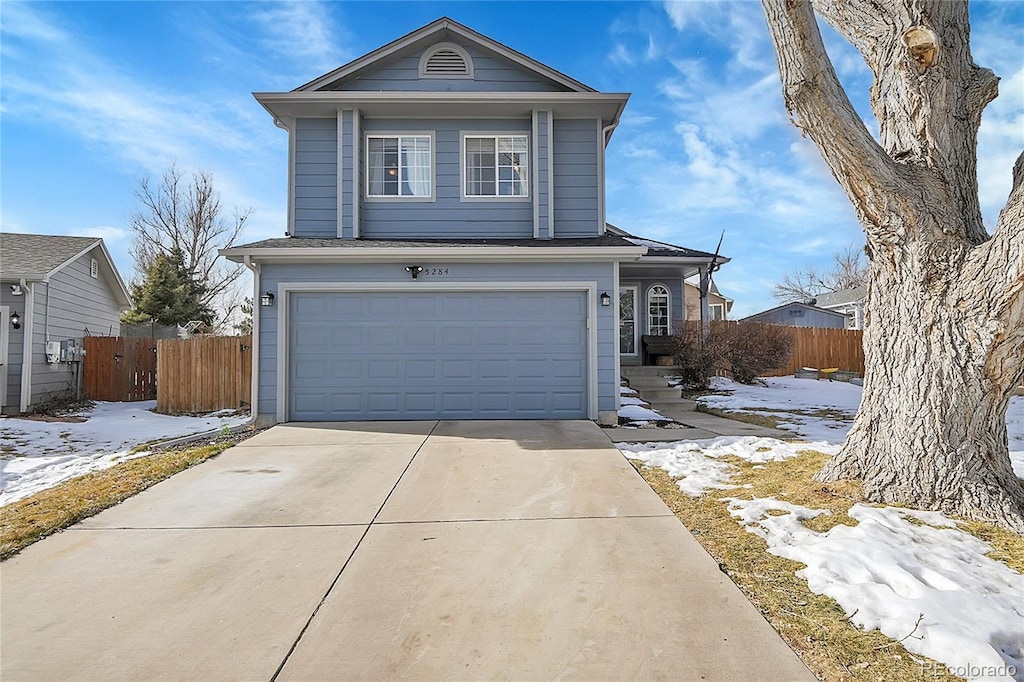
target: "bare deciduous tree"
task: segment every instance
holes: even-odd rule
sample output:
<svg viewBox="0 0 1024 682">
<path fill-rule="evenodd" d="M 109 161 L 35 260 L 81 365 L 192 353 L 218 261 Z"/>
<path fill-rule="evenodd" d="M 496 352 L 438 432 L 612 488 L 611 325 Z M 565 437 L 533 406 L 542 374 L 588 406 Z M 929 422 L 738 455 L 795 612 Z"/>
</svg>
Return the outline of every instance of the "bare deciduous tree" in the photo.
<svg viewBox="0 0 1024 682">
<path fill-rule="evenodd" d="M 812 266 L 806 267 L 785 275 L 781 281 L 773 286 L 771 293 L 773 297 L 781 302 L 798 301 L 814 298 L 823 294 L 855 288 L 866 284 L 868 271 L 862 250 L 851 245 L 833 255 L 833 268 L 827 272 L 822 272 Z"/>
<path fill-rule="evenodd" d="M 821 480 L 860 479 L 870 500 L 935 509 L 959 516 L 992 521 L 1024 534 L 1024 488 L 1013 472 L 1008 455 L 1006 412 L 1011 394 L 1024 378 L 1024 152 L 1015 163 L 1011 193 L 990 236 L 983 223 L 977 189 L 977 134 L 984 107 L 998 95 L 996 75 L 972 62 L 967 2 L 943 0 L 761 0 L 777 53 L 785 102 L 793 121 L 814 143 L 853 204 L 866 235 L 869 264 L 864 342 L 867 369 L 861 408 L 841 451 L 818 475 Z M 875 77 L 869 100 L 879 125 L 879 140 L 873 137 L 848 100 L 823 46 L 814 10 L 861 53 Z"/>
<path fill-rule="evenodd" d="M 182 255 L 185 268 L 194 280 L 206 287 L 201 304 L 211 309 L 220 309 L 223 315 L 238 305 L 234 285 L 244 270 L 243 265 L 234 265 L 218 257 L 218 249 L 231 247 L 239 236 L 252 210 L 235 211 L 231 221 L 223 217 L 219 194 L 215 189 L 212 173 L 202 170 L 186 175 L 173 163 L 157 183 L 148 177 L 141 178 L 135 195 L 142 207 L 132 215 L 129 225 L 133 233 L 130 251 L 138 272 L 145 272 L 159 253 L 169 257 L 178 249 Z"/>
</svg>

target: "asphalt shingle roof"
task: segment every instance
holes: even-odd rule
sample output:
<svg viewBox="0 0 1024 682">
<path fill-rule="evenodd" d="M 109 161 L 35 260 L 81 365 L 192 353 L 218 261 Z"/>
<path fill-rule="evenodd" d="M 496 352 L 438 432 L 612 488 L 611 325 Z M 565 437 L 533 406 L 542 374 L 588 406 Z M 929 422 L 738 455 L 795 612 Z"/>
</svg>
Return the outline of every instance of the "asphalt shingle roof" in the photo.
<svg viewBox="0 0 1024 682">
<path fill-rule="evenodd" d="M 5 278 L 28 275 L 45 275 L 85 250 L 91 245 L 98 243 L 101 239 L 94 237 L 85 237 L 23 234 L 17 233 L 0 233 L 0 270 Z"/>
</svg>

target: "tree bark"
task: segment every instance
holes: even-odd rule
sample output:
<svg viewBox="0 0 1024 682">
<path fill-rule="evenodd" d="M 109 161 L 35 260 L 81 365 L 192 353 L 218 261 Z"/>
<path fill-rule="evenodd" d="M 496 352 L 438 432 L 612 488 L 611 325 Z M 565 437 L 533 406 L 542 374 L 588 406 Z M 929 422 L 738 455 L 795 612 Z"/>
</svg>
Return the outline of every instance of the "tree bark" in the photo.
<svg viewBox="0 0 1024 682">
<path fill-rule="evenodd" d="M 1024 534 L 1024 488 L 1010 466 L 1005 418 L 1010 395 L 1024 379 L 1024 156 L 1015 165 L 1013 189 L 991 237 L 984 228 L 977 194 L 976 141 L 983 108 L 997 95 L 997 78 L 971 61 L 966 3 L 948 1 L 815 0 L 762 0 L 777 53 L 785 100 L 794 123 L 813 140 L 855 208 L 866 235 L 869 266 L 864 337 L 866 368 L 862 405 L 842 450 L 818 475 L 823 480 L 858 478 L 870 500 L 932 509 L 967 518 L 992 521 Z M 813 8 L 861 52 L 875 76 L 870 103 L 879 122 L 880 140 L 874 140 L 846 97 L 824 50 Z"/>
</svg>

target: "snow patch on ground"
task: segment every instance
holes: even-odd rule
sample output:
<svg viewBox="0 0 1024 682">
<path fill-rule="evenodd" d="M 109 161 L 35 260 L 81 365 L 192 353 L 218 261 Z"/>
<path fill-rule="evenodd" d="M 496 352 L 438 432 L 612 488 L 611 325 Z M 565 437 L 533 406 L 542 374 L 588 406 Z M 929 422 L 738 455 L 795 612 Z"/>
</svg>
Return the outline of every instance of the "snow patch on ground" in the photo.
<svg viewBox="0 0 1024 682">
<path fill-rule="evenodd" d="M 992 547 L 957 528 L 954 521 L 939 513 L 855 504 L 848 513 L 859 523 L 856 527 L 839 525 L 822 534 L 811 530 L 800 522 L 830 512 L 806 508 L 773 498 L 748 500 L 728 499 L 730 513 L 749 530 L 765 539 L 771 552 L 808 565 L 797 574 L 807 580 L 812 591 L 835 598 L 858 626 L 878 629 L 913 652 L 946 664 L 954 674 L 970 679 L 1024 681 L 1024 576 L 985 556 Z M 714 388 L 730 394 L 702 397 L 701 402 L 724 409 L 773 414 L 790 421 L 783 427 L 818 442 L 796 443 L 748 437 L 669 443 L 617 444 L 625 456 L 668 471 L 683 492 L 697 497 L 710 489 L 735 488 L 728 482 L 736 470 L 721 459 L 726 453 L 757 463 L 785 459 L 811 449 L 835 455 L 860 403 L 861 387 L 839 382 L 770 378 L 766 385 L 745 386 L 726 379 L 714 379 Z M 1011 398 L 1007 419 L 1011 461 L 1018 476 L 1024 477 L 1024 395 Z M 842 414 L 821 414 L 822 408 Z"/>
<path fill-rule="evenodd" d="M 862 390 L 859 386 L 841 382 L 816 381 L 791 377 L 764 378 L 765 384 L 744 385 L 727 378 L 717 377 L 712 379 L 711 389 L 728 393 L 702 396 L 697 401 L 710 407 L 733 411 L 775 416 L 781 420 L 779 428 L 791 431 L 805 438 L 841 443 L 845 438 L 861 400 Z M 823 411 L 831 413 L 826 416 Z"/>
<path fill-rule="evenodd" d="M 125 403 L 97 402 L 93 409 L 80 413 L 87 421 L 77 423 L 54 421 L 50 422 L 9 417 L 0 420 L 0 506 L 22 499 L 71 478 L 110 467 L 122 461 L 145 455 L 149 452 L 131 453 L 131 449 L 142 443 L 201 433 L 240 425 L 248 420 L 248 415 L 237 415 L 233 412 L 223 411 L 200 417 L 159 415 L 151 411 L 156 406 L 156 400 Z"/>
<path fill-rule="evenodd" d="M 639 404 L 623 404 L 618 411 L 618 416 L 634 422 L 637 421 L 671 421 L 666 417 L 655 411 L 646 407 L 643 407 Z"/>
<path fill-rule="evenodd" d="M 747 530 L 765 539 L 770 553 L 806 564 L 807 568 L 797 571 L 813 592 L 833 597 L 849 615 L 852 622 L 866 629 L 878 629 L 891 638 L 901 641 L 909 651 L 938 660 L 968 679 L 1016 679 L 1008 671 L 1014 667 L 1019 677 L 1024 671 L 1024 577 L 999 562 L 985 557 L 992 547 L 955 527 L 955 523 L 940 513 L 855 504 L 848 514 L 858 522 L 858 526 L 837 525 L 823 534 L 809 529 L 800 521 L 829 513 L 769 498 L 750 500 L 728 499 L 730 512 Z M 927 525 L 911 523 L 910 518 Z"/>
<path fill-rule="evenodd" d="M 775 439 L 750 436 L 741 436 L 669 443 L 622 443 L 617 446 L 628 458 L 642 461 L 645 465 L 664 469 L 676 482 L 681 491 L 694 497 L 699 496 L 709 489 L 730 489 L 736 487 L 727 482 L 736 471 L 735 467 L 719 458 L 730 454 L 755 464 L 785 460 L 808 450 L 816 450 L 833 455 L 838 447 L 826 442 L 804 443 L 791 443 Z"/>
</svg>

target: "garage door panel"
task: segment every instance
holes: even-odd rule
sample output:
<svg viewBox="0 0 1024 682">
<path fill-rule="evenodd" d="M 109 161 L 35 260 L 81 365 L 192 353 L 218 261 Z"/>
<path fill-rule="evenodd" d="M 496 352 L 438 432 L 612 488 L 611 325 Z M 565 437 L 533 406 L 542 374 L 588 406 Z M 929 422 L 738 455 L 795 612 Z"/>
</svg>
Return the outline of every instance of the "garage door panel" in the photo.
<svg viewBox="0 0 1024 682">
<path fill-rule="evenodd" d="M 466 292 L 377 293 L 297 292 L 289 296 L 289 418 L 295 420 L 416 419 L 427 418 L 579 418 L 587 416 L 587 363 L 586 296 L 581 292 Z"/>
</svg>

